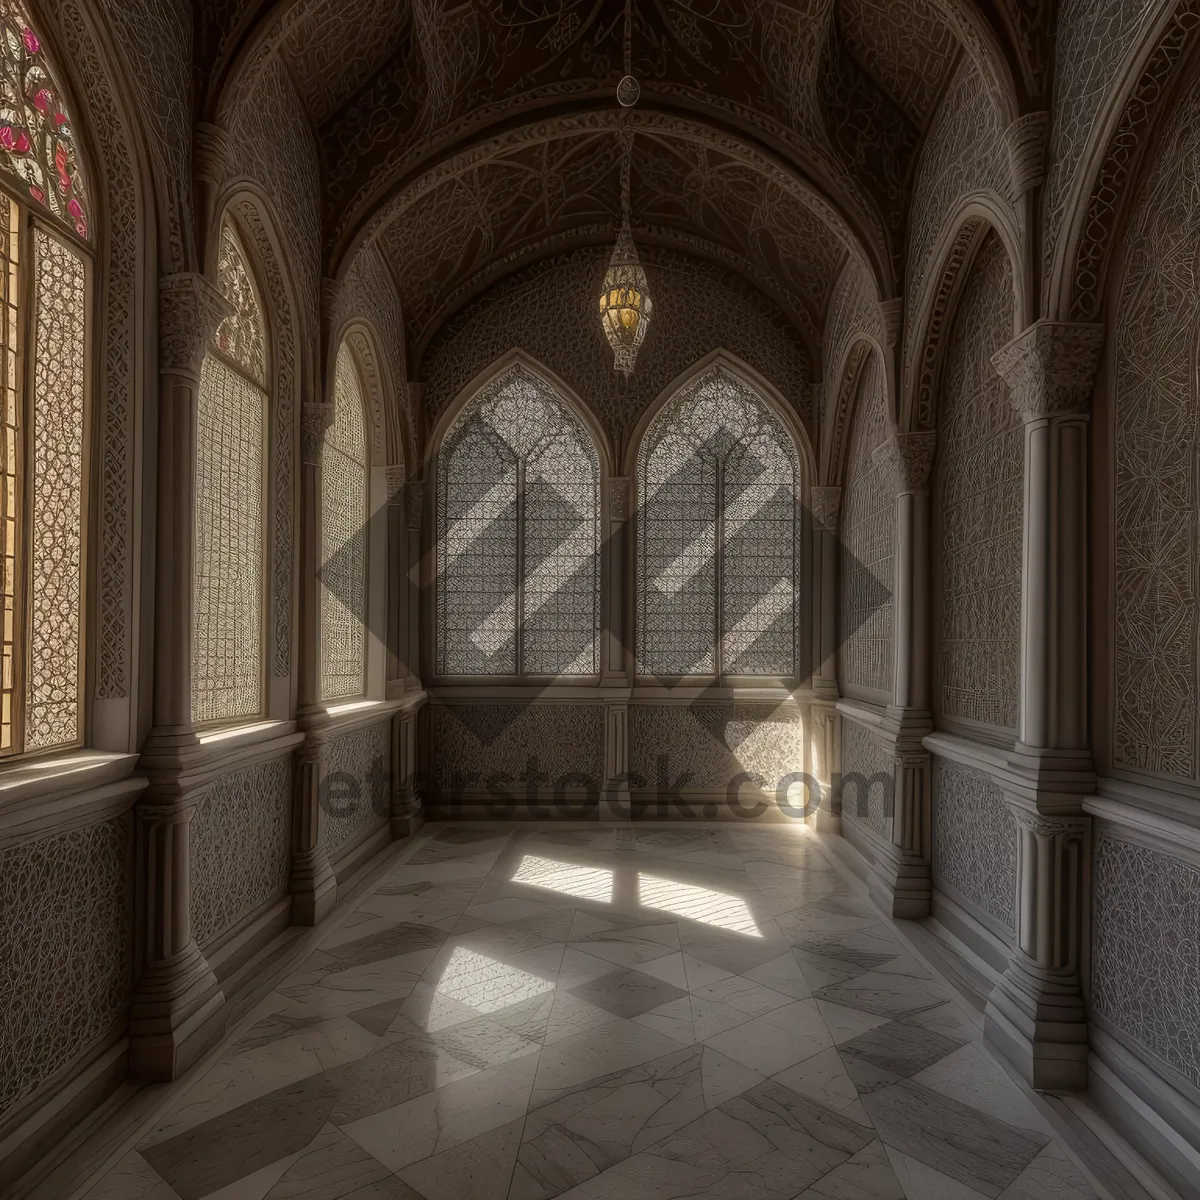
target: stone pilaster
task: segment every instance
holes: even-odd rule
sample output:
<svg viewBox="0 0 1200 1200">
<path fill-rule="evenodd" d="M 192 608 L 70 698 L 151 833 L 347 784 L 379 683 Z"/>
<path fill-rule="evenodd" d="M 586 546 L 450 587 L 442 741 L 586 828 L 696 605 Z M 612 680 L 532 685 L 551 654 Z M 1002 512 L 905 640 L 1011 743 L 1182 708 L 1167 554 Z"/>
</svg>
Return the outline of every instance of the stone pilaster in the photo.
<svg viewBox="0 0 1200 1200">
<path fill-rule="evenodd" d="M 391 464 L 384 468 L 387 499 L 387 594 L 386 641 L 387 653 L 386 694 L 389 699 L 398 697 L 406 690 L 409 673 L 407 631 L 404 621 L 408 600 L 407 561 L 407 536 L 404 519 L 404 504 L 406 473 L 404 464 Z"/>
<path fill-rule="evenodd" d="M 807 823 L 817 832 L 838 835 L 842 833 L 840 779 L 840 719 L 833 701 L 815 700 L 809 708 L 809 746 L 810 772 L 820 788 L 820 805 L 810 812 Z"/>
<path fill-rule="evenodd" d="M 423 801 L 417 785 L 416 753 L 417 713 L 413 711 L 403 711 L 395 714 L 392 720 L 392 766 L 393 780 L 391 818 L 391 830 L 393 838 L 407 837 L 417 832 L 424 822 Z"/>
<path fill-rule="evenodd" d="M 929 694 L 930 627 L 929 593 L 930 563 L 929 484 L 937 438 L 930 430 L 895 434 L 874 451 L 875 460 L 884 464 L 896 497 L 893 596 L 894 692 L 880 728 L 893 749 L 893 801 L 892 842 L 872 884 L 873 898 L 894 918 L 918 918 L 928 915 L 932 893 L 930 827 L 930 757 L 921 740 L 932 730 Z"/>
<path fill-rule="evenodd" d="M 1088 884 L 1089 821 L 1082 811 L 1083 797 L 1095 788 L 1087 725 L 1087 478 L 1089 409 L 1104 331 L 1101 326 L 1038 321 L 992 357 L 1025 427 L 1021 679 L 1017 742 L 1009 756 L 1010 783 L 1005 790 L 1020 830 L 1017 890 L 1018 943 L 1010 965 L 991 996 L 986 1013 L 986 1034 L 1035 1088 L 1061 1090 L 1087 1087 L 1087 1022 L 1079 973 Z"/>
<path fill-rule="evenodd" d="M 336 879 L 327 855 L 320 841 L 320 775 L 324 740 L 317 728 L 308 728 L 304 741 L 296 751 L 290 889 L 292 896 L 292 923 L 303 926 L 313 926 L 331 911 L 336 901 Z"/>
<path fill-rule="evenodd" d="M 218 326 L 232 309 L 216 287 L 202 275 L 185 272 L 160 279 L 159 330 L 161 396 L 159 408 L 155 585 L 153 730 L 143 750 L 142 765 L 151 777 L 145 800 L 138 805 L 140 970 L 132 1002 L 130 1024 L 130 1070 L 136 1077 L 159 1080 L 176 1079 L 222 1032 L 219 1015 L 224 998 L 213 973 L 191 933 L 190 820 L 199 796 L 181 783 L 186 757 L 198 747 L 191 706 L 192 677 L 194 497 L 198 395 L 204 357 Z"/>
<path fill-rule="evenodd" d="M 421 593 L 421 562 L 426 484 L 418 479 L 406 483 L 404 501 L 406 541 L 405 567 L 407 579 L 404 638 L 407 649 L 408 683 L 412 686 L 418 685 L 421 669 L 420 645 Z"/>
<path fill-rule="evenodd" d="M 628 636 L 630 615 L 627 583 L 630 558 L 629 537 L 632 497 L 632 480 L 627 477 L 611 477 L 608 482 L 607 522 L 604 531 L 608 586 L 605 606 L 606 620 L 602 633 L 601 656 L 602 677 L 609 683 L 627 683 L 630 658 Z"/>
<path fill-rule="evenodd" d="M 601 823 L 628 823 L 631 819 L 631 802 L 629 778 L 629 709 L 626 703 L 605 705 L 605 778 L 599 806 L 599 819 Z"/>
<path fill-rule="evenodd" d="M 820 699 L 831 701 L 837 698 L 837 632 L 838 524 L 841 496 L 841 487 L 813 487 L 811 495 L 814 543 L 813 584 L 813 621 L 815 633 L 815 658 L 813 674 L 813 691 Z"/>
</svg>

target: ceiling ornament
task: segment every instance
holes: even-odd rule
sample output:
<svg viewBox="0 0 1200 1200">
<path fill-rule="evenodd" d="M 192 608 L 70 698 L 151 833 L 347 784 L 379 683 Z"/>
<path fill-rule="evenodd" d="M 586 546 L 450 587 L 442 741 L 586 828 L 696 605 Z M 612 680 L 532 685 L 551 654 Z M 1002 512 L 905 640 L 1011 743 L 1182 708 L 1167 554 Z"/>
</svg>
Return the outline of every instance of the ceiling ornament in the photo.
<svg viewBox="0 0 1200 1200">
<path fill-rule="evenodd" d="M 630 231 L 630 178 L 633 131 L 624 125 L 621 130 L 623 149 L 621 171 L 621 190 L 622 222 L 605 277 L 599 303 L 602 328 L 614 354 L 614 368 L 628 376 L 633 372 L 638 350 L 642 344 L 651 318 L 653 306 L 645 272 L 641 265 Z"/>
</svg>

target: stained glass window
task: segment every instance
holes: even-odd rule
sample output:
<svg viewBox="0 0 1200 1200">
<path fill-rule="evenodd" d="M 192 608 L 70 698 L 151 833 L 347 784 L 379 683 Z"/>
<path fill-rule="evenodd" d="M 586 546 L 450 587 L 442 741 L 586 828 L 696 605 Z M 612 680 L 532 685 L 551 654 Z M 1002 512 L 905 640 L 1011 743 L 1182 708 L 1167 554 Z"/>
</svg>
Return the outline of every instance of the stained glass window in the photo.
<svg viewBox="0 0 1200 1200">
<path fill-rule="evenodd" d="M 363 395 L 358 368 L 349 347 L 343 342 L 336 359 L 333 419 L 325 435 L 321 465 L 321 491 L 322 573 L 321 630 L 322 699 L 361 695 L 365 690 L 365 646 L 366 642 L 368 477 Z"/>
<path fill-rule="evenodd" d="M 637 657 L 639 673 L 668 677 L 735 675 L 789 677 L 796 673 L 797 601 L 799 550 L 799 465 L 793 441 L 766 401 L 749 384 L 718 366 L 690 381 L 664 406 L 647 431 L 638 455 L 638 537 Z"/>
<path fill-rule="evenodd" d="M 41 44 L 22 5 L 13 0 L 0 0 L 0 166 L 17 181 L 23 195 L 73 228 L 81 238 L 89 234 L 87 198 L 78 163 L 71 122 L 49 68 Z"/>
<path fill-rule="evenodd" d="M 439 673 L 463 675 L 586 675 L 598 672 L 599 594 L 599 459 L 593 440 L 580 420 L 546 382 L 522 365 L 502 372 L 463 410 L 443 441 L 438 461 L 437 560 L 437 660 Z"/>
<path fill-rule="evenodd" d="M 262 712 L 264 621 L 264 528 L 267 397 L 265 390 L 265 343 L 261 310 L 243 249 L 231 224 L 223 228 L 217 282 L 235 312 L 220 325 L 202 367 L 197 417 L 192 678 L 192 716 L 199 723 L 250 716 Z"/>
</svg>

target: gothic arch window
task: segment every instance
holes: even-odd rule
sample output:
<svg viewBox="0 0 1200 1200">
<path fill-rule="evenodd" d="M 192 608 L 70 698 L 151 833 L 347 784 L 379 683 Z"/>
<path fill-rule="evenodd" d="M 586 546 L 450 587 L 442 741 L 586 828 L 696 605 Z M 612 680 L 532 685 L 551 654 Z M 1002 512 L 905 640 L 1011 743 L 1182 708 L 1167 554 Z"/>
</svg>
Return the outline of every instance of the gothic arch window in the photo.
<svg viewBox="0 0 1200 1200">
<path fill-rule="evenodd" d="M 228 217 L 221 230 L 216 282 L 233 311 L 221 322 L 203 362 L 198 405 L 196 450 L 192 683 L 192 717 L 198 724 L 259 715 L 263 709 L 263 668 L 265 605 L 265 520 L 268 349 L 262 307 L 242 243 Z"/>
<path fill-rule="evenodd" d="M 365 691 L 368 564 L 367 533 L 368 505 L 368 458 L 363 387 L 359 366 L 348 344 L 344 340 L 336 358 L 333 415 L 324 437 L 321 465 L 322 594 L 321 599 L 321 698 L 328 700 L 362 695 Z"/>
<path fill-rule="evenodd" d="M 0 756 L 70 747 L 82 741 L 83 624 L 87 505 L 87 464 L 91 258 L 88 205 L 73 138 L 73 127 L 41 45 L 22 8 L 11 0 L 0 0 L 0 485 L 0 538 L 2 545 L 0 660 Z"/>
<path fill-rule="evenodd" d="M 460 413 L 441 442 L 437 471 L 437 665 L 439 674 L 479 676 L 578 676 L 598 673 L 599 607 L 599 457 L 593 437 L 563 398 L 545 380 L 521 364 L 495 376 Z"/>
<path fill-rule="evenodd" d="M 794 441 L 765 398 L 745 380 L 718 366 L 690 380 L 664 405 L 646 430 L 637 458 L 638 516 L 637 662 L 639 674 L 661 676 L 794 676 L 797 672 L 797 629 L 800 550 L 800 465 Z"/>
</svg>

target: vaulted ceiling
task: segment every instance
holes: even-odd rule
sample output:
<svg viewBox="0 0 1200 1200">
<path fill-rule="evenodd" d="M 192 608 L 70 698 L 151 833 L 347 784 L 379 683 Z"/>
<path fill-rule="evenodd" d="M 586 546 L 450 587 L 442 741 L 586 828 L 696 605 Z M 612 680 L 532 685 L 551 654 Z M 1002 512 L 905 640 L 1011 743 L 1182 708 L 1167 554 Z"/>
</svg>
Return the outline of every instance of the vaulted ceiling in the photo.
<svg viewBox="0 0 1200 1200">
<path fill-rule="evenodd" d="M 642 99 L 621 118 L 614 91 L 623 70 L 624 0 L 212 0 L 200 7 L 199 53 L 212 117 L 271 54 L 282 58 L 307 111 L 322 155 L 327 273 L 335 274 L 364 238 L 376 238 L 399 282 L 411 346 L 423 344 L 452 312 L 500 276 L 564 246 L 611 241 L 619 215 L 620 123 L 633 127 L 632 210 L 636 239 L 681 248 L 738 269 L 775 299 L 810 343 L 817 338 L 832 282 L 846 254 L 860 254 L 888 296 L 902 278 L 907 189 L 920 136 L 960 52 L 990 57 L 1018 94 L 1038 87 L 1039 0 L 633 0 L 631 47 Z"/>
</svg>

